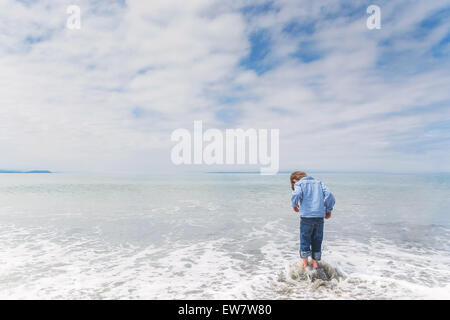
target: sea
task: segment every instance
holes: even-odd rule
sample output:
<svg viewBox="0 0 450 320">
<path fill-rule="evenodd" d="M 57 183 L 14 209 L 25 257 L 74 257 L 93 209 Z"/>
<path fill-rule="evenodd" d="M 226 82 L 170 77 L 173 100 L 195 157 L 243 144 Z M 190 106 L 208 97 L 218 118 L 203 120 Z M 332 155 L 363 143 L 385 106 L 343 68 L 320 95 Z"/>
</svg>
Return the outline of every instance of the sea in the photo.
<svg viewBox="0 0 450 320">
<path fill-rule="evenodd" d="M 450 174 L 314 173 L 310 175 L 324 182 L 335 195 L 336 205 L 331 218 L 325 222 L 321 267 L 329 279 L 313 279 L 309 270 L 302 270 L 299 255 L 299 215 L 291 209 L 289 173 L 270 176 L 249 173 L 205 173 L 183 174 L 71 174 L 67 173 L 39 174 L 0 174 L 0 299 L 411 299 L 450 299 Z"/>
</svg>

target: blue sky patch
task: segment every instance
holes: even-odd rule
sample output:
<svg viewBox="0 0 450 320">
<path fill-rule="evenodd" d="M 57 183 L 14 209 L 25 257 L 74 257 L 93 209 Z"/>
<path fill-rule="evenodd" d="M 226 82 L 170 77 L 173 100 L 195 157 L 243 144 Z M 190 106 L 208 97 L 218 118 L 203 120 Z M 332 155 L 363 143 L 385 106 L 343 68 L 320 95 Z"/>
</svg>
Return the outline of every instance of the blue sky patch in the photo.
<svg viewBox="0 0 450 320">
<path fill-rule="evenodd" d="M 285 25 L 282 31 L 290 35 L 294 36 L 311 35 L 315 32 L 316 28 L 316 22 L 314 21 L 300 21 L 295 20 Z"/>
<path fill-rule="evenodd" d="M 313 41 L 304 41 L 299 44 L 299 47 L 296 52 L 291 55 L 291 56 L 300 60 L 305 63 L 308 63 L 321 59 L 324 55 L 325 54 L 318 49 Z"/>
<path fill-rule="evenodd" d="M 271 62 L 266 59 L 269 54 L 271 50 L 271 40 L 269 32 L 265 30 L 260 30 L 249 35 L 249 41 L 251 46 L 249 55 L 241 61 L 241 65 L 248 69 L 253 70 L 260 75 L 272 68 Z"/>
<path fill-rule="evenodd" d="M 220 108 L 215 114 L 216 119 L 217 119 L 227 124 L 231 124 L 235 123 L 238 118 L 242 115 L 242 111 L 241 110 L 231 106 Z"/>
<path fill-rule="evenodd" d="M 280 11 L 274 5 L 274 1 L 268 1 L 265 3 L 256 5 L 252 5 L 244 6 L 241 10 L 244 16 L 249 16 L 249 17 L 257 15 L 265 14 L 271 11 Z"/>
</svg>

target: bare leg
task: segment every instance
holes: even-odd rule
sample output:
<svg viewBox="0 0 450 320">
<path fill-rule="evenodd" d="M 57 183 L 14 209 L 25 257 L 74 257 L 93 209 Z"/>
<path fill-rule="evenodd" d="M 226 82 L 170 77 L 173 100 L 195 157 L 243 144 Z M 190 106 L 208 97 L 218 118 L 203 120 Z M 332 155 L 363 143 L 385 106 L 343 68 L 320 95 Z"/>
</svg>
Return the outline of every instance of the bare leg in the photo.
<svg viewBox="0 0 450 320">
<path fill-rule="evenodd" d="M 312 259 L 313 268 L 316 269 L 318 269 L 318 262 L 316 260 Z"/>
<path fill-rule="evenodd" d="M 304 258 L 302 258 L 302 265 L 303 269 L 306 269 L 308 266 L 308 257 Z"/>
</svg>

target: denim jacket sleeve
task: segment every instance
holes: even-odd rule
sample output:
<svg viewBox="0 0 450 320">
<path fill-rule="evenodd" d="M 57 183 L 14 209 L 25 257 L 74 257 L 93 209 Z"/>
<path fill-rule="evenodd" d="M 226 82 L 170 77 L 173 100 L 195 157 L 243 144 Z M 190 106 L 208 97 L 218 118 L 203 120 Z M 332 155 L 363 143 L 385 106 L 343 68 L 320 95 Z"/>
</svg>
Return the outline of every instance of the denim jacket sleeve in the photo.
<svg viewBox="0 0 450 320">
<path fill-rule="evenodd" d="M 300 185 L 299 184 L 295 184 L 294 186 L 294 190 L 292 193 L 291 201 L 292 207 L 297 207 L 299 203 L 300 202 L 301 202 L 303 197 L 303 193 Z"/>
<path fill-rule="evenodd" d="M 326 212 L 330 212 L 333 210 L 335 203 L 335 199 L 333 195 L 330 191 L 326 186 L 325 184 L 321 183 L 322 188 L 324 195 L 324 201 Z"/>
</svg>

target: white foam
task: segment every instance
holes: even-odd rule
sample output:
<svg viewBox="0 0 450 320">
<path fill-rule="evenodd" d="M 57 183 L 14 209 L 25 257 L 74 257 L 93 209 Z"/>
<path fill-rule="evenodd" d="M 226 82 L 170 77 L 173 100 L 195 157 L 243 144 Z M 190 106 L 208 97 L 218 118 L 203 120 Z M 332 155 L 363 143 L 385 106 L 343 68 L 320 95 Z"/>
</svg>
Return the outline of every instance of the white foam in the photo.
<svg viewBox="0 0 450 320">
<path fill-rule="evenodd" d="M 224 238 L 194 243 L 166 243 L 160 246 L 137 247 L 128 244 L 116 245 L 103 241 L 100 229 L 86 237 L 76 233 L 68 236 L 50 228 L 19 228 L 12 226 L 0 226 L 0 298 L 7 299 L 175 299 L 392 299 L 450 298 L 449 282 L 450 276 L 449 257 L 439 251 L 428 251 L 426 255 L 420 248 L 403 248 L 377 238 L 365 244 L 351 240 L 325 241 L 321 265 L 332 280 L 326 282 L 317 280 L 312 282 L 301 268 L 296 235 L 284 230 L 272 220 L 261 229 L 256 229 L 245 238 L 240 240 Z M 253 243 L 259 241 L 264 244 L 251 250 L 247 248 L 246 242 Z"/>
</svg>

